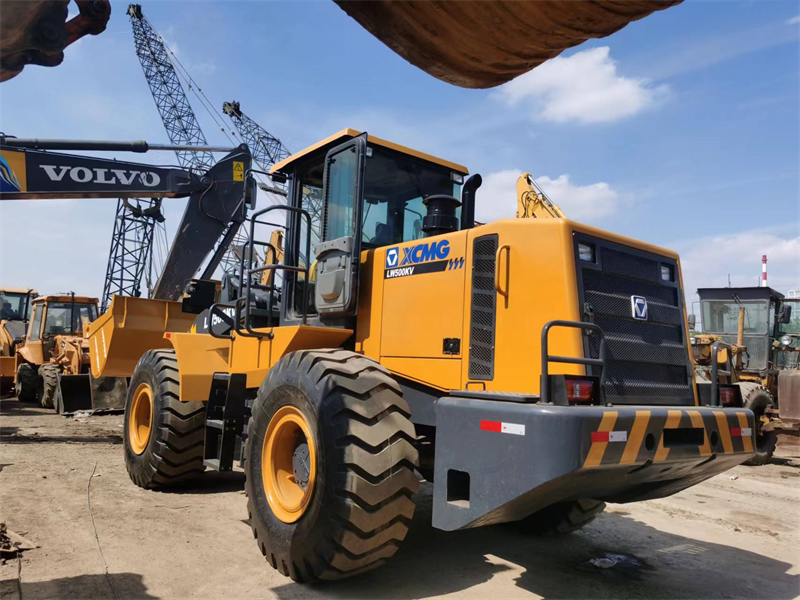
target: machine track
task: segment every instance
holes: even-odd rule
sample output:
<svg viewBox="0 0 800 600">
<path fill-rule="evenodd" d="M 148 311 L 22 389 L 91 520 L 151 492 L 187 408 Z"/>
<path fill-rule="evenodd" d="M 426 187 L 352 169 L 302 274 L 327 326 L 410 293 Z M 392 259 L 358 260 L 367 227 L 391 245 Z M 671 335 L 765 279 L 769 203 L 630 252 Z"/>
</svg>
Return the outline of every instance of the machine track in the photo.
<svg viewBox="0 0 800 600">
<path fill-rule="evenodd" d="M 260 550 L 273 567 L 298 582 L 348 577 L 379 566 L 395 554 L 406 535 L 415 507 L 411 496 L 417 492 L 419 483 L 414 471 L 418 463 L 414 427 L 409 420 L 409 408 L 401 396 L 400 388 L 383 367 L 369 358 L 344 350 L 297 351 L 284 357 L 273 367 L 263 382 L 252 410 L 245 452 L 246 489 L 251 526 Z M 266 498 L 262 472 L 262 448 L 267 427 L 276 410 L 288 403 L 293 404 L 310 417 L 318 452 L 316 485 L 309 507 L 296 522 L 286 523 L 277 518 Z"/>
</svg>

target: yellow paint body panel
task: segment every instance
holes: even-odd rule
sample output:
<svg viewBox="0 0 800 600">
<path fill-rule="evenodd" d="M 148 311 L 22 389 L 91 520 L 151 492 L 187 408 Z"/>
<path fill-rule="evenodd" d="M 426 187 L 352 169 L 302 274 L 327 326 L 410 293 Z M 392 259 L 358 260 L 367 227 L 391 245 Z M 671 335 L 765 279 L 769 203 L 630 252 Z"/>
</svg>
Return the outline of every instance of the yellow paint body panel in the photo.
<svg viewBox="0 0 800 600">
<path fill-rule="evenodd" d="M 138 361 L 147 350 L 171 347 L 169 341 L 164 338 L 165 332 L 185 332 L 189 330 L 196 316 L 182 312 L 180 302 L 118 296 L 114 296 L 109 309 L 89 326 L 87 334 L 89 341 L 91 367 L 93 376 L 130 377 Z"/>
<path fill-rule="evenodd" d="M 338 347 L 353 334 L 352 330 L 335 328 L 303 326 L 287 326 L 255 331 L 266 333 L 272 333 L 274 337 L 250 338 L 234 334 L 234 339 L 219 339 L 206 334 L 176 333 L 167 334 L 166 341 L 174 347 L 179 364 L 181 401 L 207 401 L 214 373 L 246 373 L 248 388 L 256 388 L 260 385 L 270 368 L 287 353 L 305 349 Z"/>
<path fill-rule="evenodd" d="M 16 357 L 12 356 L 7 357 L 0 357 L 0 377 L 5 378 L 9 377 L 14 378 L 16 374 Z"/>
</svg>

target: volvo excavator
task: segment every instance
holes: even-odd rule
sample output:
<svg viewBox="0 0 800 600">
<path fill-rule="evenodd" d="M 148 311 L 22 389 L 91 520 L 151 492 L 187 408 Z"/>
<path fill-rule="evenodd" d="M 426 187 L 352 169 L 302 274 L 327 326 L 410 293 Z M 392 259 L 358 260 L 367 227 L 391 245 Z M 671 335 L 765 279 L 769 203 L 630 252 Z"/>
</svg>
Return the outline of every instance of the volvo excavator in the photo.
<svg viewBox="0 0 800 600">
<path fill-rule="evenodd" d="M 200 275 L 207 279 L 212 276 L 238 228 L 255 201 L 255 184 L 249 174 L 252 160 L 247 145 L 225 150 L 229 153 L 205 174 L 187 170 L 53 152 L 52 150 L 100 150 L 142 152 L 153 150 L 174 150 L 173 146 L 153 147 L 144 142 L 117 143 L 44 140 L 24 140 L 0 135 L 0 200 L 29 200 L 53 198 L 160 198 L 189 197 L 186 209 L 153 295 L 160 302 L 180 299 L 188 282 L 204 267 Z M 122 377 L 92 377 L 89 372 L 89 350 L 85 322 L 97 319 L 97 300 L 73 295 L 37 297 L 27 292 L 24 307 L 33 309 L 34 317 L 27 326 L 27 316 L 12 339 L 7 333 L 10 321 L 2 320 L 2 384 L 7 388 L 12 380 L 20 400 L 41 400 L 42 404 L 62 412 L 123 408 L 126 388 Z M 133 298 L 115 297 L 108 312 L 118 317 L 120 327 L 124 327 Z M 175 319 L 167 322 L 173 329 L 188 331 L 193 319 L 174 309 Z"/>
</svg>

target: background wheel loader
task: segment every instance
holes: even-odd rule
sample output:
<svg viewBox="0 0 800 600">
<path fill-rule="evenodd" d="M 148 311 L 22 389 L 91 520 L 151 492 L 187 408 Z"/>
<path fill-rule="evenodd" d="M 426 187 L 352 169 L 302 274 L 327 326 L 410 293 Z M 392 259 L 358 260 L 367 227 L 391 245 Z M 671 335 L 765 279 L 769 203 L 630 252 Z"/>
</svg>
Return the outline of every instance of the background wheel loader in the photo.
<svg viewBox="0 0 800 600">
<path fill-rule="evenodd" d="M 0 287 L 0 397 L 13 393 L 16 369 L 15 347 L 23 341 L 32 308 L 32 299 L 39 295 L 36 290 L 29 288 Z"/>
<path fill-rule="evenodd" d="M 244 469 L 249 517 L 258 546 L 270 565 L 299 582 L 351 576 L 382 564 L 399 549 L 412 519 L 419 473 L 433 483 L 433 525 L 446 531 L 514 521 L 525 531 L 572 531 L 593 520 L 607 502 L 628 502 L 672 495 L 754 456 L 754 416 L 742 405 L 722 406 L 718 397 L 701 402 L 694 381 L 679 261 L 675 252 L 569 221 L 525 179 L 518 185 L 533 217 L 476 225 L 473 215 L 481 176 L 469 177 L 466 167 L 347 128 L 273 166 L 272 178 L 289 182 L 288 203 L 255 211 L 250 218 L 248 248 L 240 254 L 238 287 L 217 302 L 219 283 L 200 279 L 189 282 L 181 302 L 123 298 L 89 327 L 93 375 L 131 376 L 125 409 L 124 450 L 127 469 L 136 486 L 152 489 L 181 483 L 205 470 Z M 254 262 L 271 243 L 259 239 L 258 228 L 270 225 L 284 230 L 283 261 Z M 263 274 L 281 273 L 267 285 Z"/>
<path fill-rule="evenodd" d="M 26 336 L 15 348 L 15 361 L 16 367 L 15 392 L 20 401 L 27 402 L 39 401 L 43 407 L 56 409 L 59 414 L 83 410 L 122 408 L 127 388 L 125 378 L 94 378 L 90 375 L 88 341 L 83 335 L 89 323 L 97 318 L 98 299 L 80 296 L 71 293 L 67 295 L 56 295 L 37 297 L 32 301 L 32 312 Z"/>
</svg>

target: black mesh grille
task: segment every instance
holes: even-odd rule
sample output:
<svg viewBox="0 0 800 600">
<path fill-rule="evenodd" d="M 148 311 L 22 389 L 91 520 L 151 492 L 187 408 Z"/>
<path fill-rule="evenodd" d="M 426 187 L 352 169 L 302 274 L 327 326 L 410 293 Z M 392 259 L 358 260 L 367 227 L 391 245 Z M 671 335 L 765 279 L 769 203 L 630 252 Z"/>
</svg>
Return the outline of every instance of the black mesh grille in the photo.
<svg viewBox="0 0 800 600">
<path fill-rule="evenodd" d="M 496 295 L 494 287 L 495 259 L 498 241 L 497 234 L 475 238 L 473 249 L 472 290 L 469 372 L 470 379 L 483 380 L 491 380 L 493 376 L 495 329 L 495 311 Z"/>
<path fill-rule="evenodd" d="M 607 346 L 605 375 L 607 401 L 615 403 L 694 404 L 683 319 L 682 297 L 680 288 L 673 283 L 661 282 L 661 263 L 669 264 L 677 271 L 674 261 L 591 238 L 597 250 L 597 264 L 577 261 L 581 297 L 585 321 L 590 317 L 605 333 Z M 634 320 L 632 312 L 632 296 L 643 296 L 647 302 L 647 320 Z M 599 337 L 587 336 L 587 349 L 590 357 L 599 357 Z M 599 375 L 600 369 L 593 366 L 592 375 Z"/>
</svg>

